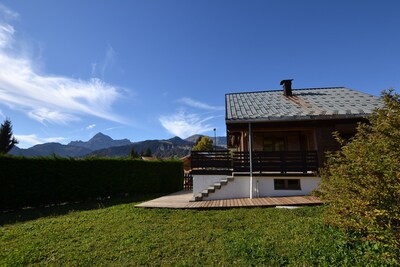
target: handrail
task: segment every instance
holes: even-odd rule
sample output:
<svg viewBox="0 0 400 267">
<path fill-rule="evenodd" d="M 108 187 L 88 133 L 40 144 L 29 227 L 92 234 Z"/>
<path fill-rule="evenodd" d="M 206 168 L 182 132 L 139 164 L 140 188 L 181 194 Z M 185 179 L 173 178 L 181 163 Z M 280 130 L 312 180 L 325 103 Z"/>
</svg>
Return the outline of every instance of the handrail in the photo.
<svg viewBox="0 0 400 267">
<path fill-rule="evenodd" d="M 317 151 L 275 151 L 273 152 L 257 151 L 252 152 L 253 160 L 253 172 L 257 173 L 270 172 L 282 172 L 280 173 L 297 172 L 306 173 L 309 171 L 318 171 L 318 156 Z M 249 152 L 233 152 L 233 170 L 236 172 L 248 172 L 250 167 Z"/>
<path fill-rule="evenodd" d="M 252 155 L 253 159 L 253 173 L 257 174 L 270 173 L 274 172 L 283 174 L 288 173 L 305 173 L 318 171 L 318 155 L 317 151 L 279 151 L 273 152 L 257 151 L 253 151 Z M 228 150 L 218 150 L 216 151 L 192 151 L 191 158 L 192 173 L 213 174 L 237 172 L 250 172 L 250 161 L 249 152 L 231 152 Z"/>
<path fill-rule="evenodd" d="M 204 174 L 230 174 L 232 171 L 232 161 L 231 154 L 229 150 L 217 150 L 213 151 L 191 151 L 191 165 L 193 174 L 199 173 Z"/>
</svg>

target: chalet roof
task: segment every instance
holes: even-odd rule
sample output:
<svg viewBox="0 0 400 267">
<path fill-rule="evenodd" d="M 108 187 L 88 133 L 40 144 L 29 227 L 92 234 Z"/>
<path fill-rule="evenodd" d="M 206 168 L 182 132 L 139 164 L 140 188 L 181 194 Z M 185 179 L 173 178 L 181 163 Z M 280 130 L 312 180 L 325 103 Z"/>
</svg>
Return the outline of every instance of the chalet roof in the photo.
<svg viewBox="0 0 400 267">
<path fill-rule="evenodd" d="M 286 121 L 299 120 L 324 119 L 362 117 L 372 113 L 374 109 L 382 105 L 382 101 L 378 97 L 343 87 L 332 87 L 328 88 L 317 88 L 293 89 L 293 96 L 284 96 L 282 90 L 251 92 L 226 94 L 226 122 L 232 122 L 265 121 Z"/>
</svg>

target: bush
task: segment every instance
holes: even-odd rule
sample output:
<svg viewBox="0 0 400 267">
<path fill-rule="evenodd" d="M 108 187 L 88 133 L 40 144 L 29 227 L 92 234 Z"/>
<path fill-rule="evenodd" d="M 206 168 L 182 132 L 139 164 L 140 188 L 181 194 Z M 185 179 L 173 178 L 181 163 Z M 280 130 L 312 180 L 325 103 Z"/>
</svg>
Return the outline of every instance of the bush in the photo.
<svg viewBox="0 0 400 267">
<path fill-rule="evenodd" d="M 0 160 L 0 209 L 8 209 L 66 202 L 72 202 L 123 194 L 166 193 L 182 190 L 183 185 L 183 163 L 179 161 L 148 161 L 124 159 L 92 159 L 78 160 L 62 158 L 29 158 L 2 156 Z"/>
<path fill-rule="evenodd" d="M 327 222 L 338 227 L 359 238 L 375 243 L 377 248 L 381 248 L 386 251 L 388 257 L 393 256 L 400 252 L 400 207 L 399 203 L 400 197 L 400 96 L 391 90 L 382 94 L 385 105 L 368 118 L 369 124 L 359 124 L 357 134 L 347 144 L 337 136 L 337 140 L 342 144 L 341 150 L 329 156 L 326 167 L 321 174 L 322 178 L 321 187 L 322 198 L 329 204 L 328 212 L 326 216 Z"/>
</svg>

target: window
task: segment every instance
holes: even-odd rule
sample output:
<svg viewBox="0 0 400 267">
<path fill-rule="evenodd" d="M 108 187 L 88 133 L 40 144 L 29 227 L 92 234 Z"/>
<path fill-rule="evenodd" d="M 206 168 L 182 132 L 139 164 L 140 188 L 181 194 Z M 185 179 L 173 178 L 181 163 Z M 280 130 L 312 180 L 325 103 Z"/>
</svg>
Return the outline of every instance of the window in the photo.
<svg viewBox="0 0 400 267">
<path fill-rule="evenodd" d="M 265 137 L 264 135 L 263 146 L 263 151 L 284 151 L 285 149 L 285 141 L 284 137 L 266 135 Z"/>
<path fill-rule="evenodd" d="M 274 179 L 274 189 L 277 190 L 301 190 L 300 183 L 300 179 Z"/>
</svg>

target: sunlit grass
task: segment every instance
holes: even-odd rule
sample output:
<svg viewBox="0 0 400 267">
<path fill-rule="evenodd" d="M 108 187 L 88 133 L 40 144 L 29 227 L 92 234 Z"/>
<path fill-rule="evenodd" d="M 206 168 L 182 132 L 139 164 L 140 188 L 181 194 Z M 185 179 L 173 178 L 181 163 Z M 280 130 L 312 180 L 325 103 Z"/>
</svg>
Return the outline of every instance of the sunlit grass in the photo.
<svg viewBox="0 0 400 267">
<path fill-rule="evenodd" d="M 154 266 L 165 265 L 201 266 L 222 265 L 229 266 L 258 265 L 279 266 L 286 265 L 293 266 L 338 265 L 363 265 L 367 260 L 360 249 L 350 245 L 338 231 L 323 225 L 322 218 L 323 207 L 309 207 L 292 210 L 265 208 L 196 211 L 190 210 L 142 209 L 134 208 L 134 203 L 126 203 L 90 210 L 74 211 L 61 215 L 44 217 L 23 222 L 7 223 L 0 227 L 0 264 L 13 266 L 33 264 L 38 265 L 72 266 L 79 265 L 150 265 Z"/>
</svg>

